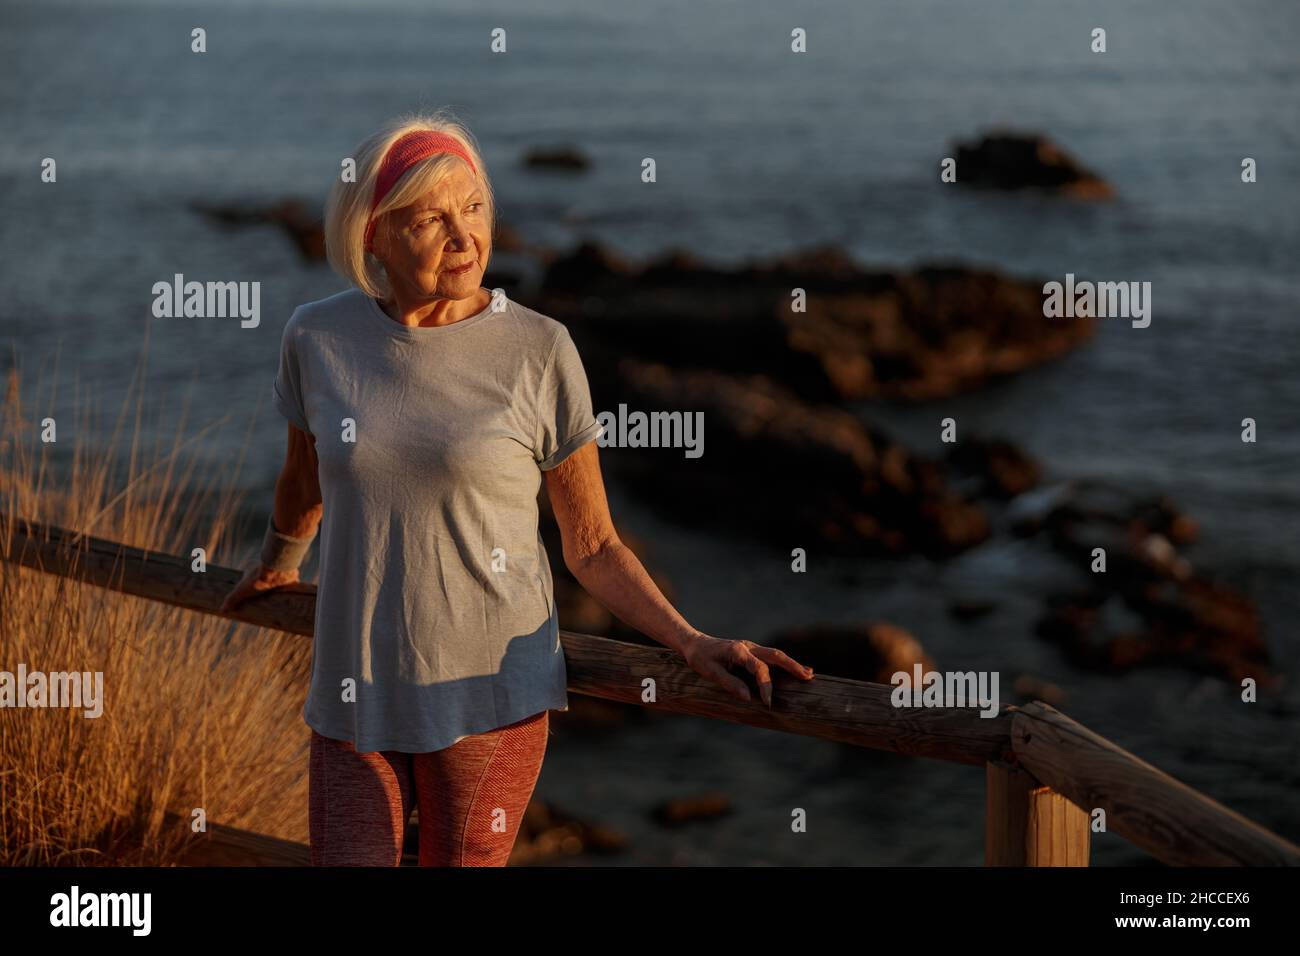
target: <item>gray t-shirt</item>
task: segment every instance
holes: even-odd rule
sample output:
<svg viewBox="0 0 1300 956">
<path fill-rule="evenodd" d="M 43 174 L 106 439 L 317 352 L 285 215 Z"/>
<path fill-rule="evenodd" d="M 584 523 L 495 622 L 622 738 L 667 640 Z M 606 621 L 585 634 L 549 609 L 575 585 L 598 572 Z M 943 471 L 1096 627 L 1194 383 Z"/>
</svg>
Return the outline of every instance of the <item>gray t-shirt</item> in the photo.
<svg viewBox="0 0 1300 956">
<path fill-rule="evenodd" d="M 292 423 L 315 436 L 323 508 L 311 686 L 302 715 L 321 735 L 353 742 L 358 751 L 429 752 L 546 710 L 568 710 L 566 676 L 547 556 L 538 528 L 537 498 L 542 475 L 599 434 L 584 368 L 565 325 L 506 298 L 466 319 L 441 327 L 406 327 L 386 315 L 374 299 L 355 289 L 298 307 L 285 326 L 274 392 L 275 407 Z"/>
</svg>

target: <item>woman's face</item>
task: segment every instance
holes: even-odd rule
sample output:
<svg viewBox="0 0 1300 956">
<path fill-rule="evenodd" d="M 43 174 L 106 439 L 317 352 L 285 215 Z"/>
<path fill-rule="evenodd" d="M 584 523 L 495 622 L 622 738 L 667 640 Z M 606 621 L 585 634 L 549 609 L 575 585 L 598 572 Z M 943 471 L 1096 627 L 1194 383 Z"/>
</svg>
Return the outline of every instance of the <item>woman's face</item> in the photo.
<svg viewBox="0 0 1300 956">
<path fill-rule="evenodd" d="M 387 213 L 377 229 L 376 254 L 383 263 L 395 292 L 416 299 L 439 297 L 459 300 L 475 295 L 480 288 L 491 251 L 491 236 L 486 198 L 475 176 L 464 163 L 458 163 L 436 188 L 414 203 Z M 452 270 L 468 265 L 458 273 Z"/>
</svg>

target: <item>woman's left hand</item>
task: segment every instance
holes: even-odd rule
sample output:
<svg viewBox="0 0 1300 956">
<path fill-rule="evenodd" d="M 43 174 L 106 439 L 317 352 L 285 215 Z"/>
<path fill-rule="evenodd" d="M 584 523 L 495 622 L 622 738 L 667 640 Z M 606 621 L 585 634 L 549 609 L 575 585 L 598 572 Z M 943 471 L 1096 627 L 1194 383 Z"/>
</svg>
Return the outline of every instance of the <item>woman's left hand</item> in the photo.
<svg viewBox="0 0 1300 956">
<path fill-rule="evenodd" d="M 689 667 L 742 700 L 751 702 L 752 696 L 744 681 L 730 673 L 728 669 L 734 667 L 747 669 L 753 676 L 758 685 L 761 698 L 766 706 L 771 707 L 772 691 L 769 665 L 776 665 L 804 680 L 812 680 L 813 670 L 800 664 L 778 649 L 763 646 L 747 640 L 727 640 L 700 634 L 681 651 Z"/>
</svg>

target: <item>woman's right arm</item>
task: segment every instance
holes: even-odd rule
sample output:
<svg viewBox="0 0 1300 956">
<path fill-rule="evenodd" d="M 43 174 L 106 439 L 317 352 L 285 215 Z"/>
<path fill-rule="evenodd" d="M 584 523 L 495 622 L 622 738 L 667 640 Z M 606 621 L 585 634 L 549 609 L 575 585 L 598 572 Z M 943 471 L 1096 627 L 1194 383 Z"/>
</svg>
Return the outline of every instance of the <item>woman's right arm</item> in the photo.
<svg viewBox="0 0 1300 956">
<path fill-rule="evenodd" d="M 290 424 L 286 458 L 275 488 L 274 520 L 277 530 L 294 537 L 305 537 L 315 533 L 324 512 L 318 478 L 318 464 L 314 444 L 314 436 Z"/>
<path fill-rule="evenodd" d="M 276 529 L 283 534 L 294 537 L 309 537 L 315 534 L 323 514 L 323 505 L 318 476 L 318 462 L 314 445 L 314 436 L 290 424 L 285 461 L 276 483 L 273 518 Z M 221 607 L 221 612 L 228 612 L 258 593 L 299 582 L 299 570 L 276 571 L 266 568 L 258 562 L 248 571 L 227 596 Z"/>
</svg>

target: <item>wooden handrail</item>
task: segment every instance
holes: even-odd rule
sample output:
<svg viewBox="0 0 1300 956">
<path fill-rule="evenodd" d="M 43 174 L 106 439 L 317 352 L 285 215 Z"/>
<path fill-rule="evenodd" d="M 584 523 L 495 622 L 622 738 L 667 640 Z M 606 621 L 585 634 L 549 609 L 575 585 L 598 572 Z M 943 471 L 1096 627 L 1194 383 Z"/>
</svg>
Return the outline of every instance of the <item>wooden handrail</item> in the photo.
<svg viewBox="0 0 1300 956">
<path fill-rule="evenodd" d="M 570 692 L 904 754 L 991 768 L 989 826 L 1000 830 L 1035 822 L 1015 807 L 1049 806 L 1040 793 L 1049 787 L 1086 812 L 1104 808 L 1108 827 L 1161 860 L 1174 865 L 1300 865 L 1300 848 L 1163 773 L 1043 703 L 1003 707 L 990 719 L 970 707 L 895 708 L 890 702 L 891 686 L 820 675 L 808 683 L 774 670 L 774 707 L 739 701 L 691 670 L 674 651 L 561 630 Z M 218 609 L 242 572 L 209 563 L 203 573 L 192 572 L 189 560 L 0 514 L 0 559 L 175 606 L 305 636 L 313 634 L 316 586 L 301 583 L 254 598 L 228 615 Z M 1077 863 L 1088 816 L 1055 813 L 1076 831 L 1062 834 L 1058 849 L 1045 848 L 1021 832 L 1006 837 L 1014 846 L 1031 847 L 1029 864 Z M 1021 856 L 1002 847 L 988 852 L 988 862 L 1006 862 Z M 655 703 L 642 702 L 642 684 L 647 677 L 655 681 Z M 993 806 L 995 789 L 999 800 L 1015 804 Z"/>
<path fill-rule="evenodd" d="M 759 703 L 740 702 L 689 668 L 675 651 L 560 630 L 571 692 L 632 704 L 641 704 L 642 681 L 649 676 L 656 683 L 657 708 L 901 753 L 981 766 L 988 760 L 1011 756 L 1011 714 L 1008 710 L 986 719 L 967 708 L 921 708 L 901 710 L 889 704 L 890 686 L 826 676 L 807 682 L 774 672 L 774 707 L 770 711 Z M 22 521 L 13 523 L 13 536 L 4 559 L 136 596 L 308 637 L 313 632 L 316 586 L 302 583 L 259 596 L 226 615 L 218 608 L 243 573 L 209 563 L 203 573 L 192 572 L 189 559 L 138 548 L 45 525 Z M 10 541 L 4 517 L 0 515 L 0 541 Z"/>
<path fill-rule="evenodd" d="M 193 834 L 182 852 L 180 864 L 186 866 L 239 866 L 252 864 L 258 866 L 303 867 L 311 865 L 309 846 L 297 842 L 211 822 L 202 834 Z M 190 829 L 190 820 L 174 813 L 165 813 L 163 822 L 165 827 Z"/>
<path fill-rule="evenodd" d="M 1013 718 L 1013 746 L 1020 764 L 1042 783 L 1085 810 L 1104 809 L 1107 827 L 1167 864 L 1205 866 L 1257 865 L 1300 865 L 1300 848 L 1145 762 L 1039 700 L 1018 708 Z"/>
</svg>

